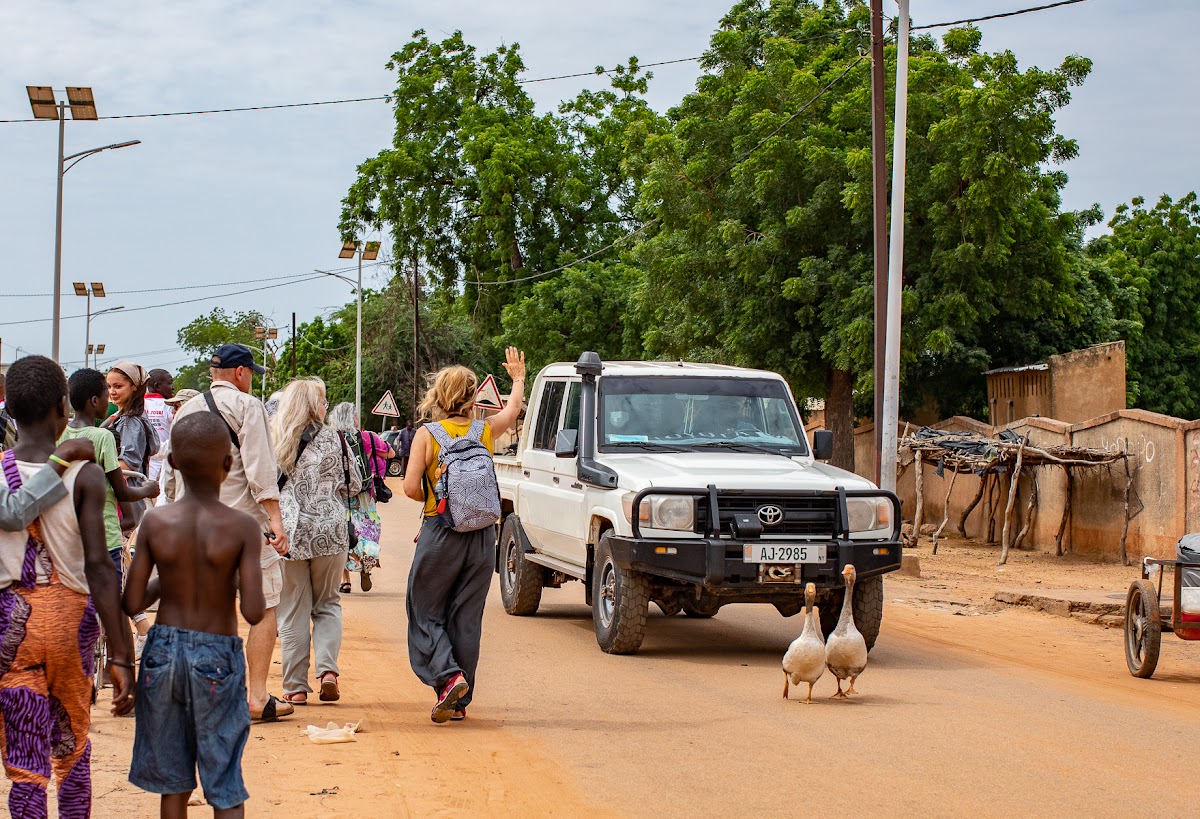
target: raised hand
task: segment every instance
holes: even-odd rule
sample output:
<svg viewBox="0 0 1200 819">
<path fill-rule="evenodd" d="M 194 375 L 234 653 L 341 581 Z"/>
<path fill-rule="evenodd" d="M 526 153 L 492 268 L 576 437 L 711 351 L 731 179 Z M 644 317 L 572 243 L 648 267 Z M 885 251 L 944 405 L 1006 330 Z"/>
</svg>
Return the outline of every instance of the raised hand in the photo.
<svg viewBox="0 0 1200 819">
<path fill-rule="evenodd" d="M 506 360 L 503 366 L 511 379 L 514 381 L 520 381 L 524 382 L 526 376 L 525 353 L 514 347 L 510 346 L 506 348 Z"/>
</svg>

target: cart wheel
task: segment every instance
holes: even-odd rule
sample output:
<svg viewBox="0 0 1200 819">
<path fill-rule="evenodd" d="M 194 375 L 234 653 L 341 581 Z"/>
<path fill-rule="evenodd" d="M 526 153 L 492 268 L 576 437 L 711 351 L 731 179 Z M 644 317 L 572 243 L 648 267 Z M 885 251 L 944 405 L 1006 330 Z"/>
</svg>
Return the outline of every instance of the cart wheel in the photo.
<svg viewBox="0 0 1200 819">
<path fill-rule="evenodd" d="M 1157 594 L 1153 586 L 1146 580 L 1138 580 L 1131 584 L 1128 592 L 1125 619 L 1125 652 L 1129 671 L 1135 677 L 1150 678 L 1156 669 L 1161 647 L 1161 616 Z"/>
</svg>

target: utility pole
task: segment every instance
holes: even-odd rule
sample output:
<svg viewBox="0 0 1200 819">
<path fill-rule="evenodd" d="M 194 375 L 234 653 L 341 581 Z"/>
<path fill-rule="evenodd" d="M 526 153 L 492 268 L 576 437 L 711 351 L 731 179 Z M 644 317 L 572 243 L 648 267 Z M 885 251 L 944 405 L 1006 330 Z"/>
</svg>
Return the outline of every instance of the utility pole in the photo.
<svg viewBox="0 0 1200 819">
<path fill-rule="evenodd" d="M 895 492 L 897 482 L 898 416 L 904 238 L 908 67 L 909 49 L 909 0 L 899 0 L 895 108 L 891 224 L 886 329 L 886 341 L 881 450 L 881 488 Z"/>
<path fill-rule="evenodd" d="M 278 332 L 278 328 L 274 327 L 255 326 L 255 338 L 263 341 L 263 365 L 264 369 L 268 369 L 268 339 L 277 339 Z M 266 373 L 264 372 L 261 377 L 260 389 L 261 397 L 264 401 L 266 400 L 265 389 Z"/>
<path fill-rule="evenodd" d="M 291 346 L 291 360 L 292 379 L 295 380 L 296 376 L 296 313 L 292 312 L 292 319 Z"/>
<path fill-rule="evenodd" d="M 883 424 L 883 401 L 887 288 L 887 184 L 884 53 L 882 0 L 870 0 L 871 24 L 871 50 L 873 194 L 874 322 L 874 480 L 878 484 L 880 480 Z"/>
<path fill-rule="evenodd" d="M 420 278 L 418 261 L 414 255 L 413 261 L 412 276 L 413 341 L 413 390 L 412 413 L 415 419 L 420 401 L 420 377 L 419 354 L 420 321 L 419 310 Z"/>
</svg>

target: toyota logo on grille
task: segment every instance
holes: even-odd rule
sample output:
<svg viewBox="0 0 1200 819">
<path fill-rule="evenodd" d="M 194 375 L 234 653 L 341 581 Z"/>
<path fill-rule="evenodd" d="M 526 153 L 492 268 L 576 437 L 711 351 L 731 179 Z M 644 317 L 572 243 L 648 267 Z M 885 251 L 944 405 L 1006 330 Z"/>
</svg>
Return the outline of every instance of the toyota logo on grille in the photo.
<svg viewBox="0 0 1200 819">
<path fill-rule="evenodd" d="M 767 526 L 775 526 L 782 522 L 784 516 L 783 511 L 778 505 L 765 505 L 758 508 L 757 515 L 761 523 Z"/>
</svg>

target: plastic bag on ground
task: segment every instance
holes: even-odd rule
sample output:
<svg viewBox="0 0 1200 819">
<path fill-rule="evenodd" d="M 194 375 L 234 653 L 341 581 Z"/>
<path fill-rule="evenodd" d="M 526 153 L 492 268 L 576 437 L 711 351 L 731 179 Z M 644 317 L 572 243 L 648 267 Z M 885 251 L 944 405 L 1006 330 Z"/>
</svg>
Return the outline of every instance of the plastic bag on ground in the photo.
<svg viewBox="0 0 1200 819">
<path fill-rule="evenodd" d="M 315 744 L 335 744 L 355 741 L 355 734 L 364 730 L 364 723 L 361 719 L 358 723 L 347 723 L 341 726 L 331 721 L 323 728 L 313 725 L 309 725 L 301 731 Z"/>
</svg>

